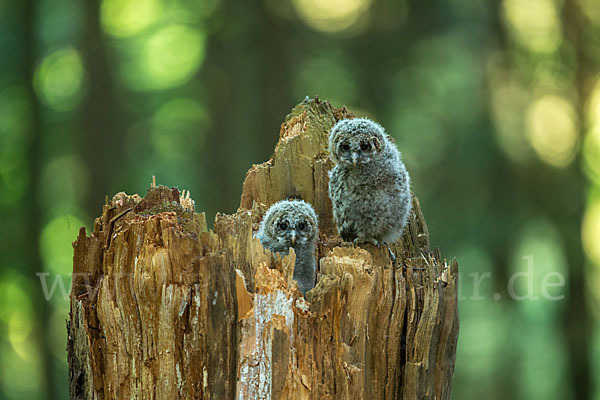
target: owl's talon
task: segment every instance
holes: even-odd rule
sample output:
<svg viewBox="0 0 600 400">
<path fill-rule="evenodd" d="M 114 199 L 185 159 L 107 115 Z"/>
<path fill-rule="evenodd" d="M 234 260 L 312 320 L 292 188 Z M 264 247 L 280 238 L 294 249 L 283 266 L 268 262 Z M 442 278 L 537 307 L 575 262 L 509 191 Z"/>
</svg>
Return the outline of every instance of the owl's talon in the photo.
<svg viewBox="0 0 600 400">
<path fill-rule="evenodd" d="M 387 245 L 386 243 L 387 247 L 388 253 L 392 262 L 392 267 L 394 268 L 396 267 L 397 259 L 395 255 L 392 251 L 388 243 Z"/>
<path fill-rule="evenodd" d="M 354 246 L 355 246 L 359 244 L 363 244 L 365 243 L 372 244 L 375 246 L 379 247 L 380 245 L 379 241 L 377 239 L 373 238 L 357 238 L 353 240 Z"/>
</svg>

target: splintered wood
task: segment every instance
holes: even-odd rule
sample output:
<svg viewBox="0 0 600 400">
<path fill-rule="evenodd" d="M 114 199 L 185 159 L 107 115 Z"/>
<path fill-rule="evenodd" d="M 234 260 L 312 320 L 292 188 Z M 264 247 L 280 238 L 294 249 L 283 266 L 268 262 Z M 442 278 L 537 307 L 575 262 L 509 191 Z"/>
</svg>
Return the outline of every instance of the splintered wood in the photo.
<svg viewBox="0 0 600 400">
<path fill-rule="evenodd" d="M 404 237 L 391 246 L 399 261 L 394 266 L 385 248 L 364 245 L 356 248 L 342 242 L 334 227 L 327 190 L 327 171 L 332 167 L 327 155 L 327 133 L 338 119 L 353 117 L 344 109 L 335 109 L 328 103 L 312 99 L 297 106 L 282 125 L 279 140 L 272 159 L 247 171 L 239 211 L 233 215 L 217 215 L 213 231 L 208 231 L 204 214 L 195 213 L 193 200 L 176 189 L 152 186 L 145 198 L 118 193 L 104 208 L 89 237 L 83 228 L 74 244 L 74 266 L 68 343 L 71 399 L 449 399 L 454 368 L 458 330 L 456 262 L 446 263 L 437 251 L 431 251 L 426 225 L 417 200 Z M 312 203 L 320 218 L 319 269 L 317 285 L 304 299 L 292 278 L 295 254 L 282 258 L 265 250 L 253 236 L 266 209 L 275 202 L 292 196 Z"/>
</svg>

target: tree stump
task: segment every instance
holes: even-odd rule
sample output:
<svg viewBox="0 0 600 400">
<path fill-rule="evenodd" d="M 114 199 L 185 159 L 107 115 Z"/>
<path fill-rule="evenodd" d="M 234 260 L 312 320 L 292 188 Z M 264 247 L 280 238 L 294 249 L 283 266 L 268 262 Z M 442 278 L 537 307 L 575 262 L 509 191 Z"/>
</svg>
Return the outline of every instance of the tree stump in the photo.
<svg viewBox="0 0 600 400">
<path fill-rule="evenodd" d="M 106 204 L 89 237 L 83 227 L 74 243 L 74 264 L 68 342 L 71 399 L 450 399 L 458 332 L 457 293 L 457 263 L 443 261 L 438 250 L 430 250 L 427 227 L 415 197 L 414 210 L 403 238 L 391 246 L 399 260 L 394 266 L 385 249 L 366 244 L 356 247 L 343 243 L 336 231 L 327 192 L 327 172 L 332 166 L 327 154 L 327 134 L 337 119 L 353 117 L 346 109 L 334 109 L 327 101 L 307 100 L 295 107 L 281 127 L 279 141 L 270 160 L 247 171 L 240 207 L 235 215 L 217 215 L 213 230 L 208 230 L 204 214 L 195 213 L 192 199 L 175 188 L 151 187 L 145 198 L 118 193 Z M 312 203 L 320 219 L 319 261 L 317 286 L 304 299 L 292 278 L 295 256 L 292 250 L 284 259 L 265 250 L 253 235 L 266 209 L 275 202 L 292 196 Z"/>
</svg>

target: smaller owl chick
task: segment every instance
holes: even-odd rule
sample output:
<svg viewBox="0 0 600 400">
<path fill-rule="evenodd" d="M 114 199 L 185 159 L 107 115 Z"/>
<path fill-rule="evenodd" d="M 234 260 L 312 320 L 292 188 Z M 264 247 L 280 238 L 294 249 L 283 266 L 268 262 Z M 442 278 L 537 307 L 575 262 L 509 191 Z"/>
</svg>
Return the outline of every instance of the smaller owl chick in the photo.
<svg viewBox="0 0 600 400">
<path fill-rule="evenodd" d="M 367 118 L 341 120 L 332 127 L 329 138 L 329 147 L 330 157 L 336 166 L 329 173 L 329 195 L 332 202 L 334 219 L 339 233 L 345 241 L 381 243 L 391 243 L 397 240 L 402 234 L 412 207 L 410 188 L 410 179 L 397 148 L 380 125 Z"/>
<path fill-rule="evenodd" d="M 314 287 L 316 278 L 316 264 L 315 253 L 318 236 L 318 218 L 311 205 L 301 200 L 282 200 L 272 205 L 267 211 L 261 223 L 257 236 L 264 247 L 272 251 L 287 255 L 290 247 L 294 249 L 296 255 L 296 259 L 293 277 L 298 283 L 300 289 L 303 294 Z"/>
</svg>

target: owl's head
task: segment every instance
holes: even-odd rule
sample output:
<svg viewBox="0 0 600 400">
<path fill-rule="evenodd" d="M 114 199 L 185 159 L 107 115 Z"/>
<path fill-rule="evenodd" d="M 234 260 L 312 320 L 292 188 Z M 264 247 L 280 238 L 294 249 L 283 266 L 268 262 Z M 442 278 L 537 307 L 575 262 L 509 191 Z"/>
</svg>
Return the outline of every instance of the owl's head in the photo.
<svg viewBox="0 0 600 400">
<path fill-rule="evenodd" d="M 311 205 L 301 200 L 282 200 L 272 205 L 266 213 L 262 223 L 261 230 L 270 237 L 277 251 L 287 251 L 289 247 L 296 248 L 314 244 L 318 236 L 318 218 Z"/>
<path fill-rule="evenodd" d="M 335 164 L 348 167 L 368 164 L 382 155 L 386 141 L 386 135 L 384 130 L 380 125 L 375 122 L 365 118 L 339 120 L 332 128 L 329 137 L 329 150 L 331 157 Z"/>
</svg>

